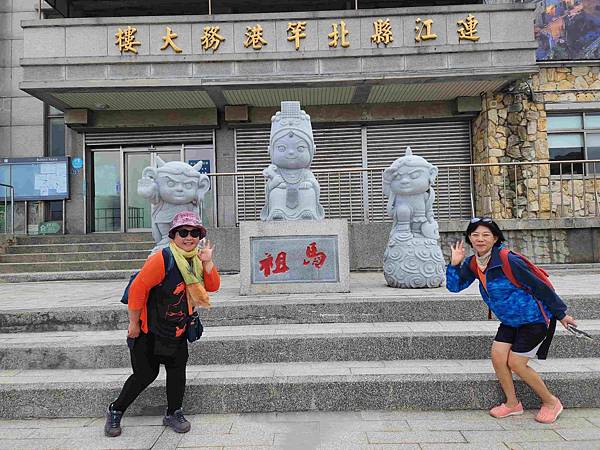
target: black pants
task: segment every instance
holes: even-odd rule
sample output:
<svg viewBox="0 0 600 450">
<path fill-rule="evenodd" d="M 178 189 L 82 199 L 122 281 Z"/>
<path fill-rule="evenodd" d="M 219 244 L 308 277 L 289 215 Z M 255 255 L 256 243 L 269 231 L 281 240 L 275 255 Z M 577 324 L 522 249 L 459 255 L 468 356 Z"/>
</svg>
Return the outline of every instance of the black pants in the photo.
<svg viewBox="0 0 600 450">
<path fill-rule="evenodd" d="M 164 364 L 166 371 L 166 387 L 168 408 L 170 414 L 182 406 L 186 382 L 186 367 L 188 359 L 187 339 L 182 339 L 171 356 L 155 355 L 155 346 L 156 336 L 151 333 L 147 334 L 141 333 L 130 352 L 133 373 L 126 381 L 118 398 L 113 404 L 113 409 L 124 412 L 142 391 L 154 381 L 158 375 L 160 364 Z"/>
</svg>

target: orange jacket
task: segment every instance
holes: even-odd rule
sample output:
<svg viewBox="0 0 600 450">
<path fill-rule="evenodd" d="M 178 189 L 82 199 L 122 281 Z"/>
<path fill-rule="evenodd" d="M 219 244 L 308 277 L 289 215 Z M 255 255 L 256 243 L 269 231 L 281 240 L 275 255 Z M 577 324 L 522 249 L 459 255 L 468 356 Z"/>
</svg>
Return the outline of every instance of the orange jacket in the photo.
<svg viewBox="0 0 600 450">
<path fill-rule="evenodd" d="M 130 286 L 128 304 L 128 310 L 142 310 L 140 318 L 141 320 L 141 328 L 144 333 L 148 333 L 147 312 L 146 306 L 149 296 L 150 290 L 161 283 L 165 277 L 165 271 L 164 260 L 161 252 L 157 252 L 149 257 L 143 266 L 139 273 Z M 204 285 L 206 290 L 210 292 L 214 292 L 218 290 L 220 286 L 220 276 L 215 265 L 210 273 L 204 273 Z"/>
</svg>

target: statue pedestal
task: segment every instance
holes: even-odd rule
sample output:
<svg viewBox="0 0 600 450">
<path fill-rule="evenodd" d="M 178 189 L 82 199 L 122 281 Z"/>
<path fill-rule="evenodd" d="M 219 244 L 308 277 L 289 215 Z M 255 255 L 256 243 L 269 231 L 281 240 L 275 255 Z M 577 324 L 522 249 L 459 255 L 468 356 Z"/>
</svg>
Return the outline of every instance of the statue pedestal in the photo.
<svg viewBox="0 0 600 450">
<path fill-rule="evenodd" d="M 436 288 L 442 286 L 445 280 L 445 263 L 442 252 L 436 239 L 432 239 L 404 236 L 400 233 L 393 233 L 384 254 L 384 276 L 389 287 L 398 288 Z"/>
<path fill-rule="evenodd" d="M 349 292 L 349 266 L 348 225 L 346 220 L 334 220 L 308 221 L 300 220 L 294 221 L 240 222 L 240 295 L 343 292 Z"/>
</svg>

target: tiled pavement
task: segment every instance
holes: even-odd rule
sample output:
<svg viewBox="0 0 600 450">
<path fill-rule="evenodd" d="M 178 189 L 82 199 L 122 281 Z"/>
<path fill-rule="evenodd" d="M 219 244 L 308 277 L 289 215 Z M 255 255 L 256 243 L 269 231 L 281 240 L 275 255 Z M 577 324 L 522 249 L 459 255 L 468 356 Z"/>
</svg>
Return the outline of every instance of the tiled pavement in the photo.
<svg viewBox="0 0 600 450">
<path fill-rule="evenodd" d="M 371 411 L 335 413 L 327 412 L 286 413 L 187 416 L 192 423 L 192 431 L 181 436 L 162 426 L 160 417 L 124 417 L 123 422 L 123 434 L 116 438 L 103 437 L 104 418 L 51 419 L 0 421 L 0 449 L 32 448 L 77 449 L 181 449 L 195 448 L 207 450 L 228 449 L 302 449 L 338 449 L 342 450 L 367 449 L 478 449 L 525 449 L 566 450 L 577 449 L 600 450 L 600 409 L 567 409 L 554 425 L 537 424 L 533 419 L 535 411 L 528 411 L 522 416 L 496 420 L 483 411 Z"/>
</svg>

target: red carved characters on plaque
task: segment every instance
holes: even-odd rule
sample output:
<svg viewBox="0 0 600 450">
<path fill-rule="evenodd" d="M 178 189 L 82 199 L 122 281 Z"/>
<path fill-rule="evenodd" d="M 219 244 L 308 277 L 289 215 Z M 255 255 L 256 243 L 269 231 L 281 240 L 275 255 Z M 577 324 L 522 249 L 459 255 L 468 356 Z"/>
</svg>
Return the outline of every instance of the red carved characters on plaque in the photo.
<svg viewBox="0 0 600 450">
<path fill-rule="evenodd" d="M 306 253 L 306 257 L 309 259 L 304 259 L 304 265 L 308 265 L 311 264 L 318 269 L 322 267 L 326 261 L 327 255 L 323 252 L 318 251 L 317 247 L 316 242 L 312 242 L 307 246 Z"/>
<path fill-rule="evenodd" d="M 271 274 L 286 273 L 289 269 L 287 265 L 287 253 L 282 251 L 277 254 L 274 262 L 273 255 L 269 253 L 265 253 L 265 258 L 259 261 L 259 269 L 263 272 L 265 277 L 269 277 Z"/>
</svg>

